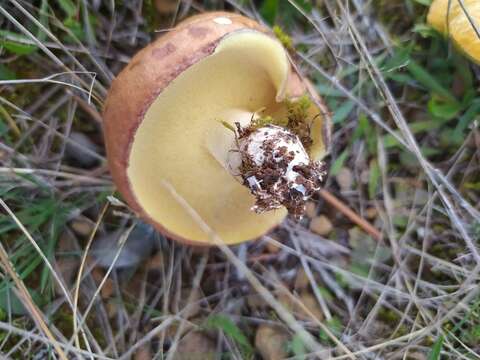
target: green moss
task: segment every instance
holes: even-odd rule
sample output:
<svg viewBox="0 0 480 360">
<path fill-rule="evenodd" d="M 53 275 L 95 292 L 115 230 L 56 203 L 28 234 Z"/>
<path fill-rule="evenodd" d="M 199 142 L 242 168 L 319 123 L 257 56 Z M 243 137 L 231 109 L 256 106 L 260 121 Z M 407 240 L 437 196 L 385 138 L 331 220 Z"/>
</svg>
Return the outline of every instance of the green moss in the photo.
<svg viewBox="0 0 480 360">
<path fill-rule="evenodd" d="M 378 312 L 378 318 L 383 321 L 387 323 L 392 324 L 390 323 L 396 324 L 400 319 L 399 315 L 395 312 L 394 311 L 387 308 L 380 308 Z"/>
<path fill-rule="evenodd" d="M 252 121 L 250 125 L 250 129 L 253 131 L 260 128 L 264 127 L 268 125 L 274 125 L 283 127 L 287 127 L 288 123 L 288 119 L 276 119 L 268 115 L 252 120 Z"/>
<path fill-rule="evenodd" d="M 284 32 L 278 25 L 276 25 L 272 28 L 274 33 L 277 38 L 285 48 L 289 51 L 294 51 L 293 41 L 291 37 Z"/>
<path fill-rule="evenodd" d="M 308 111 L 312 105 L 312 103 L 308 95 L 304 95 L 298 99 L 294 101 L 288 100 L 285 101 L 287 109 L 287 114 L 288 122 L 286 127 L 298 136 L 306 150 L 309 150 L 313 142 L 310 135 L 310 131 L 311 123 L 313 119 L 309 119 Z"/>
<path fill-rule="evenodd" d="M 241 128 L 236 129 L 226 121 L 220 119 L 220 123 L 227 129 L 236 133 L 236 135 L 241 136 L 241 133 L 248 134 L 260 128 L 270 125 L 276 125 L 288 129 L 296 135 L 298 136 L 304 147 L 308 152 L 313 142 L 310 135 L 310 130 L 313 119 L 309 119 L 309 115 L 308 111 L 312 105 L 310 98 L 306 95 L 303 96 L 295 100 L 288 99 L 284 101 L 287 111 L 286 117 L 280 118 L 275 118 L 270 115 L 264 115 L 252 120 L 249 126 L 243 129 Z"/>
</svg>

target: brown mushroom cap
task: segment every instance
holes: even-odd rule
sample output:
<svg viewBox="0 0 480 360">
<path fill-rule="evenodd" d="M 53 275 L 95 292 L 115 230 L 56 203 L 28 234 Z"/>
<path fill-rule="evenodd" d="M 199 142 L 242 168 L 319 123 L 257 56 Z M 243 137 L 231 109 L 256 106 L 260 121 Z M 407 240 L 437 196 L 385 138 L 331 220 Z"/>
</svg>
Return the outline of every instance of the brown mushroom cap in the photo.
<svg viewBox="0 0 480 360">
<path fill-rule="evenodd" d="M 291 70 L 285 50 L 266 28 L 247 18 L 233 13 L 213 12 L 192 17 L 136 54 L 129 64 L 115 79 L 109 92 L 104 111 L 104 129 L 108 161 L 115 184 L 132 209 L 162 232 L 182 242 L 201 245 L 211 244 L 211 239 L 165 185 L 169 185 L 227 244 L 233 244 L 259 237 L 283 220 L 286 214 L 283 209 L 259 215 L 249 210 L 255 199 L 212 155 L 211 147 L 221 149 L 232 141 L 232 134 L 220 125 L 220 121 L 240 121 L 263 106 L 272 114 L 282 113 L 281 99 L 301 96 L 307 89 L 298 76 Z M 326 153 L 325 124 L 319 115 L 313 122 L 314 143 L 310 155 L 319 161 Z M 312 119 L 319 111 L 317 107 L 311 107 Z M 214 134 L 222 134 L 217 142 Z"/>
</svg>

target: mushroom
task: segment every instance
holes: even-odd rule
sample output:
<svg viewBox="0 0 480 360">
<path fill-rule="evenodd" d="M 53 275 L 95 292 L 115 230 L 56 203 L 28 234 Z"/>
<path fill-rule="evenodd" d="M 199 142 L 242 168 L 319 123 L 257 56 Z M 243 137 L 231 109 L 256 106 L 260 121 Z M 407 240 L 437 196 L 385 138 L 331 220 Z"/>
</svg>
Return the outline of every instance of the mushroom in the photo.
<svg viewBox="0 0 480 360">
<path fill-rule="evenodd" d="M 476 0 L 434 0 L 430 7 L 427 18 L 427 22 L 438 31 L 445 34 L 449 34 L 459 48 L 463 50 L 471 59 L 480 64 L 480 1 Z"/>
<path fill-rule="evenodd" d="M 202 245 L 212 244 L 211 238 L 192 217 L 188 209 L 177 200 L 180 196 L 226 244 L 235 244 L 259 237 L 280 223 L 287 214 L 286 205 L 295 210 L 293 215 L 298 216 L 306 199 L 318 188 L 324 173 L 321 161 L 328 151 L 330 125 L 318 95 L 305 95 L 313 92 L 310 83 L 297 74 L 285 49 L 269 30 L 252 20 L 237 14 L 222 12 L 211 12 L 189 18 L 136 54 L 113 82 L 104 109 L 104 131 L 108 162 L 113 179 L 120 193 L 135 212 L 161 232 L 183 243 Z M 269 182 L 271 195 L 265 194 L 266 175 L 257 173 L 273 161 Z M 286 183 L 290 186 L 294 200 L 277 190 Z M 272 152 L 262 159 L 259 152 L 268 143 Z M 253 167 L 246 170 L 248 160 Z M 288 159 L 282 157 L 286 151 L 289 155 Z"/>
</svg>

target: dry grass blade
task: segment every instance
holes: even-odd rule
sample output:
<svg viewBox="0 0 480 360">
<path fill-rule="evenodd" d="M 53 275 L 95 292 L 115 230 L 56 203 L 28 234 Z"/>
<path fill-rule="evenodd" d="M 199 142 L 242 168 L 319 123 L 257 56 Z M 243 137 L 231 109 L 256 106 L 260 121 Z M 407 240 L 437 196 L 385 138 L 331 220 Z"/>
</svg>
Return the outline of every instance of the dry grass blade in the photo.
<svg viewBox="0 0 480 360">
<path fill-rule="evenodd" d="M 104 206 L 98 218 L 94 228 L 91 233 L 86 247 L 84 251 L 78 272 L 74 294 L 73 303 L 74 304 L 73 311 L 74 312 L 73 321 L 74 337 L 76 346 L 80 349 L 80 344 L 78 336 L 78 329 L 77 318 L 79 295 L 82 276 L 86 261 L 88 253 L 96 233 L 105 214 L 108 208 L 110 203 L 108 201 Z"/>
<path fill-rule="evenodd" d="M 178 194 L 173 186 L 167 182 L 163 181 L 165 187 L 182 207 L 187 211 L 192 218 L 209 236 L 214 244 L 216 244 L 234 266 L 243 274 L 258 293 L 275 311 L 278 315 L 302 340 L 309 349 L 314 352 L 320 352 L 324 349 L 314 338 L 310 333 L 305 330 L 293 316 L 272 294 L 267 288 L 263 286 L 250 269 L 242 262 L 238 258 L 228 246 L 224 244 L 221 238 L 206 224 L 198 213 Z"/>
<path fill-rule="evenodd" d="M 177 358 L 195 337 L 208 346 L 202 357 L 228 353 L 233 359 L 253 358 L 264 351 L 257 339 L 267 327 L 282 340 L 268 342 L 283 353 L 280 358 L 379 359 L 480 359 L 480 208 L 480 135 L 478 124 L 480 71 L 449 39 L 427 27 L 428 1 L 325 0 L 321 1 L 239 0 L 214 1 L 206 0 L 131 1 L 95 0 L 28 1 L 8 0 L 0 4 L 0 88 L 0 206 L 8 216 L 0 216 L 0 358 L 23 358 L 34 353 L 38 357 L 97 359 Z M 134 54 L 190 15 L 212 10 L 226 10 L 243 14 L 267 26 L 277 25 L 287 41 L 294 71 L 301 77 L 326 121 L 331 120 L 335 130 L 330 139 L 331 170 L 317 201 L 308 204 L 306 216 L 299 221 L 288 219 L 260 240 L 227 247 L 171 182 L 163 184 L 182 209 L 211 239 L 213 245 L 207 253 L 171 241 L 138 220 L 121 198 L 115 199 L 104 150 L 101 108 L 113 78 L 128 64 Z M 146 234 L 129 234 L 141 244 L 148 231 L 156 236 L 150 252 L 128 268 L 122 260 L 136 257 L 126 238 L 133 225 L 145 226 Z M 479 25 L 466 0 L 450 0 L 465 19 L 479 37 Z M 103 264 L 93 241 L 120 238 Z"/>
<path fill-rule="evenodd" d="M 76 319 L 78 315 L 75 310 L 76 306 L 72 302 L 69 293 L 48 259 L 35 241 L 27 230 L 15 215 L 4 201 L 0 197 L 0 204 L 21 230 L 28 239 L 40 256 L 61 289 L 66 299 L 73 311 L 74 315 L 74 319 Z M 81 332 L 89 351 L 91 351 L 90 347 L 89 347 L 87 338 L 82 327 Z M 19 278 L 16 279 L 20 282 L 24 290 L 27 291 L 28 299 L 31 300 L 30 294 L 29 294 L 24 285 Z M 4 249 L 2 245 L 2 251 L 7 255 Z M 14 271 L 12 267 L 9 271 Z M 37 310 L 36 306 L 33 310 Z M 35 306 L 33 303 L 31 305 Z"/>
<path fill-rule="evenodd" d="M 14 326 L 11 324 L 0 322 L 0 329 L 23 337 L 26 339 L 34 341 L 43 343 L 47 346 L 54 347 L 55 345 L 69 352 L 77 355 L 80 357 L 91 358 L 103 360 L 112 360 L 112 358 L 98 354 L 92 353 L 69 345 L 37 334 L 32 331 L 27 331 Z"/>
<path fill-rule="evenodd" d="M 19 297 L 37 325 L 45 335 L 51 342 L 59 357 L 63 360 L 69 360 L 63 350 L 59 345 L 44 319 L 42 313 L 35 304 L 30 294 L 22 281 L 18 276 L 10 261 L 6 251 L 2 244 L 0 244 L 0 258 L 1 266 L 4 270 L 13 280 L 17 289 L 17 293 Z M 3 206 L 3 200 L 0 200 Z"/>
</svg>

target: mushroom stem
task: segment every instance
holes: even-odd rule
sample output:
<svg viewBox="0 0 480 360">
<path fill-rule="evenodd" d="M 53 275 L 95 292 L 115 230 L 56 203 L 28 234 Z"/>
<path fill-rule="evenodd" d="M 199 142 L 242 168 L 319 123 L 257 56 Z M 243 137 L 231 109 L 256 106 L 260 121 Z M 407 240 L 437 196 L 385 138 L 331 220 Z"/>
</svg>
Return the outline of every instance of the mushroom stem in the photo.
<svg viewBox="0 0 480 360">
<path fill-rule="evenodd" d="M 256 198 L 256 203 L 251 209 L 258 213 L 277 209 L 284 205 L 292 216 L 299 219 L 305 212 L 306 201 L 314 195 L 320 189 L 325 173 L 323 163 L 315 163 L 310 158 L 298 136 L 288 129 L 278 125 L 269 125 L 261 127 L 252 131 L 249 127 L 243 128 L 238 124 L 237 150 L 240 156 L 240 166 L 238 167 L 243 183 Z"/>
<path fill-rule="evenodd" d="M 320 189 L 325 173 L 323 163 L 312 161 L 300 139 L 293 131 L 283 126 L 268 124 L 263 124 L 258 128 L 258 115 L 235 110 L 229 112 L 230 117 L 228 123 L 224 123 L 222 138 L 217 138 L 215 142 L 210 142 L 209 151 L 221 165 L 247 187 L 256 200 L 255 204 L 251 209 L 257 213 L 261 213 L 279 208 L 283 206 L 296 218 L 300 218 L 304 214 L 306 201 L 314 195 Z M 218 129 L 211 133 L 218 135 Z M 270 118 L 274 124 L 278 122 Z M 231 126 L 233 121 L 235 127 Z"/>
</svg>

